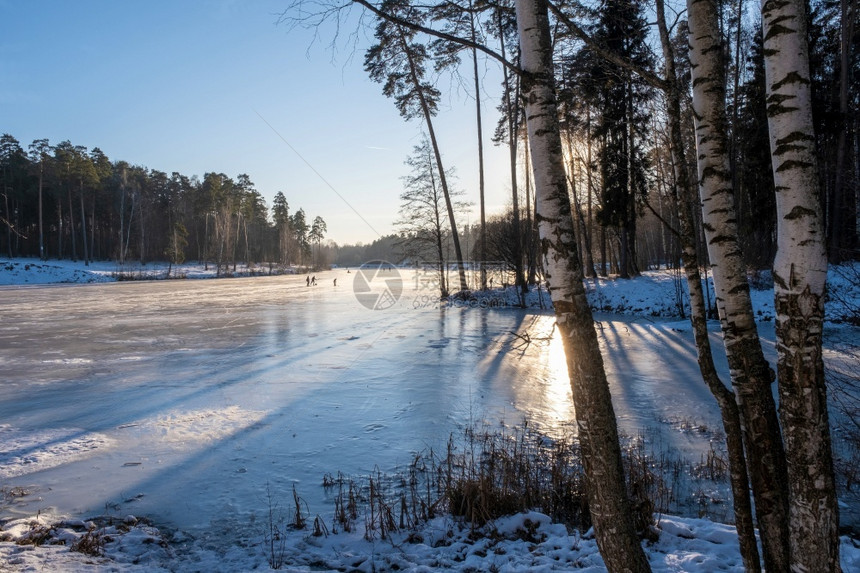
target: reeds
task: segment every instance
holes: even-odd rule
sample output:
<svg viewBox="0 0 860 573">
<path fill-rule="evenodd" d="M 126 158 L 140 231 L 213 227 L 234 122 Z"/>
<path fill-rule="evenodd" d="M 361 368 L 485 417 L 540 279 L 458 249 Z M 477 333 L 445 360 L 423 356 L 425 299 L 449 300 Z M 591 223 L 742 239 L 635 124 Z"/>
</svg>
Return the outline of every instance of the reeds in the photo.
<svg viewBox="0 0 860 573">
<path fill-rule="evenodd" d="M 441 451 L 431 449 L 415 453 L 407 466 L 387 473 L 377 469 L 365 476 L 325 475 L 322 481 L 334 504 L 330 533 L 353 532 L 363 520 L 365 538 L 386 540 L 396 531 L 414 533 L 421 525 L 441 515 L 449 515 L 462 526 L 477 532 L 500 517 L 536 509 L 572 530 L 587 531 L 591 526 L 586 483 L 579 441 L 571 431 L 559 430 L 551 436 L 526 422 L 513 427 L 494 428 L 469 426 L 459 435 L 451 435 Z M 726 456 L 719 447 L 719 436 L 711 436 L 712 448 L 698 460 L 690 460 L 662 444 L 657 430 L 647 430 L 636 437 L 624 439 L 623 455 L 627 485 L 636 524 L 643 538 L 653 538 L 655 517 L 668 512 L 729 518 Z M 314 535 L 329 534 L 321 517 L 316 516 Z M 296 508 L 300 507 L 297 493 L 293 490 Z M 695 425 L 695 432 L 709 432 Z"/>
</svg>

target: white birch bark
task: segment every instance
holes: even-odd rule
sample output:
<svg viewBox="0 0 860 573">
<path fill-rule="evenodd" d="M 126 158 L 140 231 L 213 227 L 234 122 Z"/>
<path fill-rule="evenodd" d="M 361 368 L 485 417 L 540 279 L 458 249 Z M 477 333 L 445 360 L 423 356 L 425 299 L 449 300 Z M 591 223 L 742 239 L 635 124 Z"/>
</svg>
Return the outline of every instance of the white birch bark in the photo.
<svg viewBox="0 0 860 573">
<path fill-rule="evenodd" d="M 535 182 L 541 253 L 567 360 L 588 488 L 589 504 L 599 549 L 609 571 L 651 571 L 635 531 L 625 486 L 615 417 L 592 316 L 585 295 L 582 270 L 574 238 L 574 228 L 567 188 L 553 79 L 552 52 L 547 5 L 544 0 L 517 0 L 516 8 L 521 50 L 522 86 Z"/>
<path fill-rule="evenodd" d="M 776 197 L 778 230 L 777 235 L 778 249 L 774 264 L 775 299 L 780 415 L 785 438 L 790 492 L 790 539 L 792 571 L 839 571 L 838 516 L 821 348 L 827 266 L 823 219 L 820 203 L 812 117 L 805 3 L 801 0 L 762 0 L 762 10 L 769 132 Z"/>
<path fill-rule="evenodd" d="M 687 0 L 697 159 L 699 192 L 702 203 L 703 224 L 713 275 L 717 306 L 719 311 L 731 376 L 743 422 L 749 472 L 754 494 L 756 514 L 760 528 L 765 568 L 770 571 L 788 571 L 789 555 L 787 536 L 788 498 L 784 452 L 776 409 L 770 387 L 774 375 L 764 357 L 758 337 L 743 260 L 739 246 L 732 181 L 727 150 L 727 126 L 725 110 L 725 80 L 721 58 L 722 48 L 716 0 Z"/>
<path fill-rule="evenodd" d="M 750 573 L 761 572 L 760 558 L 756 542 L 749 488 L 749 479 L 743 445 L 741 416 L 734 394 L 720 379 L 714 363 L 709 339 L 705 301 L 696 250 L 696 243 L 692 220 L 695 192 L 689 172 L 681 125 L 680 93 L 675 66 L 675 54 L 670 39 L 665 19 L 664 0 L 656 0 L 658 28 L 663 51 L 667 102 L 667 116 L 670 128 L 670 147 L 676 182 L 683 264 L 687 281 L 690 300 L 690 318 L 696 344 L 699 368 L 704 381 L 716 400 L 721 414 L 729 459 L 730 479 L 740 550 L 745 570 Z"/>
</svg>

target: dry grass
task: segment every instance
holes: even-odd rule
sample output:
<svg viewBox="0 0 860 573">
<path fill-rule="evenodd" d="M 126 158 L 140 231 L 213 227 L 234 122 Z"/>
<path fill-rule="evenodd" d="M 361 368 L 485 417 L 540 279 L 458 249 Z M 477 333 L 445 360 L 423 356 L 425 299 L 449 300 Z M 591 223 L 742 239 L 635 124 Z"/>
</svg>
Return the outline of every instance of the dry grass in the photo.
<svg viewBox="0 0 860 573">
<path fill-rule="evenodd" d="M 71 545 L 70 551 L 77 552 L 96 557 L 104 555 L 104 551 L 107 540 L 104 528 L 92 527 Z"/>
<path fill-rule="evenodd" d="M 469 427 L 459 437 L 451 435 L 442 452 L 431 449 L 415 454 L 406 468 L 388 474 L 377 469 L 369 476 L 325 475 L 322 484 L 331 494 L 335 506 L 330 533 L 356 531 L 357 524 L 363 521 L 365 538 L 386 540 L 395 531 L 413 532 L 419 525 L 440 515 L 451 515 L 464 526 L 476 531 L 505 516 L 536 509 L 569 528 L 584 531 L 592 527 L 579 441 L 570 433 L 552 438 L 526 422 L 513 428 L 495 429 Z M 652 538 L 655 515 L 662 513 L 684 513 L 725 519 L 730 516 L 731 506 L 723 492 L 728 492 L 726 456 L 715 446 L 698 460 L 685 460 L 678 453 L 660 445 L 655 430 L 624 441 L 623 456 L 629 494 L 636 524 L 642 538 Z M 314 535 L 326 535 L 330 532 L 318 515 L 314 522 Z M 711 432 L 702 426 L 685 424 L 697 432 Z M 294 491 L 295 508 L 301 507 L 299 495 Z M 308 526 L 303 517 L 299 529 Z M 719 436 L 711 436 L 713 442 L 719 442 Z M 298 527 L 298 518 L 291 526 Z"/>
</svg>

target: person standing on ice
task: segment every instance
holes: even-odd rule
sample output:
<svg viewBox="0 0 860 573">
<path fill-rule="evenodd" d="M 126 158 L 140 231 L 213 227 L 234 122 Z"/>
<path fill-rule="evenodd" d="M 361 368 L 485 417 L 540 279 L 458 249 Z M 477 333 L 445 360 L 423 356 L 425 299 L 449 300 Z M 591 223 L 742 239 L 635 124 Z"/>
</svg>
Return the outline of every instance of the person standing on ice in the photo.
<svg viewBox="0 0 860 573">
<path fill-rule="evenodd" d="M 310 276 L 307 276 L 306 279 L 306 285 L 309 286 L 310 286 L 311 279 L 310 281 Z"/>
</svg>

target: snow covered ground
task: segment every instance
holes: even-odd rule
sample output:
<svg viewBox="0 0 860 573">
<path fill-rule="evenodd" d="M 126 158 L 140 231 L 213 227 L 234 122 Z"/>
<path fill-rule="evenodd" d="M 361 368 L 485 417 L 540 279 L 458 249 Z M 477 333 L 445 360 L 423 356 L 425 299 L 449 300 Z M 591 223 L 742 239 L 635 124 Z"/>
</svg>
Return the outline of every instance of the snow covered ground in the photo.
<svg viewBox="0 0 860 573">
<path fill-rule="evenodd" d="M 268 569 L 277 556 L 286 570 L 433 571 L 604 570 L 593 539 L 550 523 L 546 516 L 530 512 L 495 521 L 495 534 L 475 537 L 449 517 L 436 518 L 416 532 L 399 532 L 386 539 L 364 539 L 364 528 L 316 537 L 310 528 L 287 533 L 282 544 L 265 544 L 270 490 L 276 511 L 289 512 L 294 486 L 313 517 L 332 525 L 332 498 L 320 485 L 325 473 L 361 476 L 401 469 L 418 452 L 444 447 L 449 435 L 473 424 L 504 428 L 528 419 L 550 435 L 568 427 L 573 416 L 562 352 L 548 313 L 503 308 L 513 293 L 494 293 L 492 304 L 481 299 L 458 301 L 441 310 L 406 270 L 372 277 L 344 269 L 319 273 L 316 287 L 308 287 L 304 276 L 270 276 L 204 281 L 136 281 L 113 284 L 58 284 L 114 281 L 118 275 L 163 278 L 167 266 L 118 267 L 113 263 L 79 264 L 0 258 L 0 290 L 0 571 L 234 571 Z M 694 457 L 706 451 L 720 424 L 713 401 L 699 379 L 689 324 L 675 317 L 676 284 L 671 273 L 650 273 L 633 281 L 589 281 L 590 299 L 599 314 L 600 336 L 621 430 L 632 437 L 643 431 L 670 451 Z M 662 515 L 659 541 L 646 547 L 655 571 L 742 571 L 733 528 L 712 520 Z M 774 359 L 771 291 L 753 293 L 766 353 Z M 396 297 L 375 299 L 384 310 L 368 310 L 366 293 L 400 275 Z M 842 554 L 844 571 L 860 570 L 859 544 L 845 537 Z M 215 272 L 190 263 L 177 269 L 179 276 L 210 278 Z M 856 300 L 858 284 L 833 278 L 844 298 Z M 831 326 L 830 337 L 857 337 L 855 326 Z M 73 544 L 96 546 L 101 558 L 69 550 Z M 827 310 L 835 322 L 842 313 L 834 303 Z M 853 501 L 842 507 L 848 513 L 859 511 Z M 39 547 L 14 542 L 43 539 Z"/>
</svg>

